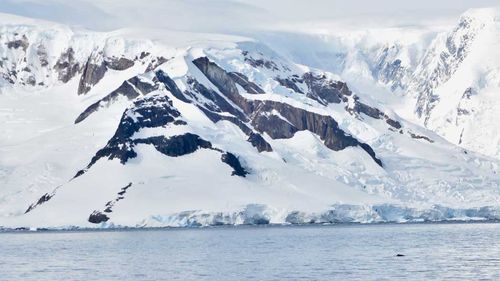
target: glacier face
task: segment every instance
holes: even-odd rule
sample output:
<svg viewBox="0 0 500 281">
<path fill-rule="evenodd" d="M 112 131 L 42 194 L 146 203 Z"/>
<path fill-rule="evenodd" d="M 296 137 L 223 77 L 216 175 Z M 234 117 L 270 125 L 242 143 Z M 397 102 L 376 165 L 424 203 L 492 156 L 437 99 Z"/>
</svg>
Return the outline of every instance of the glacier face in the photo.
<svg viewBox="0 0 500 281">
<path fill-rule="evenodd" d="M 495 52 L 484 52 L 485 42 L 495 43 L 498 22 L 490 9 L 466 13 L 451 32 L 416 32 L 417 36 L 403 42 L 352 38 L 331 38 L 318 45 L 318 54 L 293 53 L 293 45 L 287 52 L 275 35 L 255 39 L 224 35 L 126 30 L 104 33 L 88 32 L 50 23 L 5 24 L 1 26 L 0 47 L 0 227 L 173 226 L 260 223 L 363 222 L 468 219 L 498 219 L 500 196 L 498 165 L 499 134 L 494 123 L 498 98 L 492 95 L 497 86 Z M 317 42 L 313 35 L 295 44 Z M 472 67 L 477 70 L 471 78 L 463 78 Z"/>
</svg>

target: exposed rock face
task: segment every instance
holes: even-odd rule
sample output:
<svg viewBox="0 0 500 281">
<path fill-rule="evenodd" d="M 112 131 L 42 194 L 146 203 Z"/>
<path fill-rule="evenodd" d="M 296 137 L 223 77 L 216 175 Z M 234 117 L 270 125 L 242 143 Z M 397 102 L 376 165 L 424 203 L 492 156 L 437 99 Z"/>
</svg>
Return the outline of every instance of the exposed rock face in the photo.
<svg viewBox="0 0 500 281">
<path fill-rule="evenodd" d="M 29 206 L 27 210 L 24 212 L 27 213 L 29 212 L 38 206 L 43 204 L 44 203 L 48 201 L 52 198 L 54 194 L 50 194 L 46 193 L 35 203 Z"/>
<path fill-rule="evenodd" d="M 145 95 L 157 89 L 157 85 L 151 81 L 143 77 L 137 76 L 135 76 L 127 80 L 134 88 L 144 95 Z"/>
<path fill-rule="evenodd" d="M 123 82 L 121 86 L 100 100 L 95 103 L 91 105 L 83 112 L 79 115 L 75 121 L 75 125 L 76 124 L 84 120 L 93 113 L 97 111 L 102 107 L 109 107 L 113 103 L 120 97 L 125 97 L 130 100 L 134 99 L 141 95 L 145 95 L 155 90 L 157 86 L 147 81 L 142 80 L 136 76 Z"/>
<path fill-rule="evenodd" d="M 172 79 L 165 73 L 161 70 L 160 70 L 155 73 L 155 75 L 156 79 L 164 85 L 167 90 L 171 92 L 174 96 L 182 101 L 186 102 L 190 102 L 183 94 Z"/>
<path fill-rule="evenodd" d="M 58 77 L 61 82 L 66 83 L 78 73 L 80 72 L 80 65 L 76 60 L 74 56 L 74 51 L 72 48 L 68 48 L 65 52 L 61 54 L 61 56 L 58 60 L 54 66 L 54 68 L 58 73 Z"/>
<path fill-rule="evenodd" d="M 102 213 L 98 211 L 95 211 L 89 216 L 88 221 L 91 223 L 97 224 L 108 221 L 109 219 L 109 217 L 105 214 Z"/>
<path fill-rule="evenodd" d="M 352 94 L 345 83 L 341 82 L 335 82 L 330 80 L 324 75 L 318 75 L 310 72 L 303 75 L 303 79 L 304 83 L 308 86 L 309 90 L 307 96 L 315 100 L 324 105 L 331 103 L 339 103 L 342 101 L 346 102 L 347 100 L 346 96 L 350 96 Z"/>
<path fill-rule="evenodd" d="M 256 147 L 259 152 L 263 152 L 264 151 L 269 152 L 273 151 L 271 145 L 259 134 L 251 132 L 249 137 L 248 140 L 254 147 Z"/>
<path fill-rule="evenodd" d="M 91 161 L 87 168 L 90 168 L 95 162 L 101 158 L 106 157 L 111 160 L 116 158 L 120 159 L 121 163 L 126 163 L 128 159 L 133 158 L 137 155 L 133 149 L 134 144 L 131 138 L 133 134 L 143 128 L 161 127 L 173 122 L 180 117 L 180 113 L 173 107 L 172 102 L 165 96 L 149 96 L 134 102 L 134 106 L 125 111 L 114 135 L 105 147 L 98 151 Z"/>
<path fill-rule="evenodd" d="M 262 111 L 261 114 L 257 114 L 255 118 L 252 120 L 252 124 L 258 131 L 262 133 L 266 133 L 273 139 L 287 139 L 293 137 L 294 135 L 299 129 L 289 122 L 288 121 L 266 111 Z"/>
<path fill-rule="evenodd" d="M 117 58 L 111 57 L 113 58 L 108 58 L 105 60 L 106 66 L 110 69 L 121 71 L 125 70 L 133 66 L 134 66 L 134 61 L 123 57 L 119 58 Z"/>
<path fill-rule="evenodd" d="M 180 113 L 173 107 L 171 101 L 164 96 L 160 96 L 153 101 L 147 97 L 137 101 L 132 109 L 125 112 L 118 128 L 114 136 L 103 149 L 99 150 L 93 158 L 87 168 L 88 169 L 101 158 L 106 157 L 111 160 L 117 158 L 124 165 L 129 159 L 138 156 L 133 147 L 139 144 L 153 145 L 158 152 L 171 157 L 177 157 L 192 153 L 200 149 L 211 149 L 223 153 L 220 149 L 214 148 L 210 142 L 203 139 L 198 135 L 190 133 L 168 137 L 161 136 L 133 139 L 133 134 L 143 128 L 161 127 L 171 123 L 182 125 L 186 122 L 179 122 Z M 221 160 L 231 166 L 234 170 L 233 174 L 244 177 L 248 173 L 241 165 L 237 157 L 228 152 L 223 154 Z M 160 107 L 158 103 L 163 104 Z M 143 104 L 147 106 L 140 106 Z"/>
<path fill-rule="evenodd" d="M 256 68 L 266 68 L 270 70 L 279 70 L 278 66 L 272 61 L 267 60 L 260 58 L 254 58 L 249 55 L 248 52 L 244 51 L 242 54 L 245 56 L 244 61 Z"/>
<path fill-rule="evenodd" d="M 36 78 L 33 76 L 28 76 L 28 77 L 25 82 L 27 85 L 34 86 L 36 85 Z"/>
<path fill-rule="evenodd" d="M 91 88 L 101 80 L 104 76 L 107 70 L 107 67 L 102 56 L 102 53 L 93 53 L 89 58 L 83 69 L 83 72 L 80 81 L 78 89 L 78 95 L 85 94 L 89 92 Z"/>
<path fill-rule="evenodd" d="M 350 146 L 358 146 L 367 152 L 378 165 L 382 166 L 382 162 L 376 156 L 372 148 L 368 145 L 359 141 L 339 128 L 338 123 L 331 117 L 307 111 L 303 109 L 293 107 L 287 104 L 270 101 L 261 102 L 255 101 L 259 104 L 256 116 L 262 116 L 261 112 L 271 112 L 274 110 L 278 111 L 280 115 L 286 119 L 286 121 L 278 117 L 273 118 L 271 122 L 265 122 L 263 125 L 254 119 L 254 125 L 259 131 L 268 133 L 273 138 L 272 134 L 279 132 L 282 137 L 278 134 L 275 138 L 290 138 L 296 131 L 303 130 L 307 130 L 318 135 L 327 147 L 333 150 L 338 151 Z M 282 128 L 286 128 L 287 132 Z"/>
<path fill-rule="evenodd" d="M 304 91 L 297 84 L 304 84 L 307 88 L 306 96 L 324 105 L 331 103 L 336 103 L 347 102 L 347 97 L 353 95 L 345 83 L 338 81 L 334 81 L 330 79 L 323 74 L 319 74 L 311 72 L 307 72 L 300 77 L 295 75 L 286 78 L 280 77 L 276 77 L 275 80 L 281 85 L 294 91 L 294 92 L 304 94 Z"/>
<path fill-rule="evenodd" d="M 92 87 L 98 83 L 104 76 L 109 69 L 120 71 L 126 70 L 134 65 L 134 61 L 123 57 L 118 58 L 112 57 L 104 57 L 102 52 L 94 52 L 89 58 L 84 66 L 82 75 L 80 81 L 78 91 L 79 95 L 88 93 Z"/>
<path fill-rule="evenodd" d="M 132 183 L 129 183 L 129 184 L 122 188 L 120 190 L 117 194 L 117 196 L 114 200 L 106 202 L 104 213 L 111 213 L 113 208 L 116 204 L 118 202 L 124 199 L 125 198 L 124 196 L 127 191 L 132 185 Z"/>
<path fill-rule="evenodd" d="M 263 89 L 262 89 L 256 84 L 250 81 L 249 80 L 245 75 L 237 72 L 232 72 L 228 74 L 233 78 L 234 82 L 238 84 L 249 93 L 254 94 L 261 94 L 265 93 Z"/>
<path fill-rule="evenodd" d="M 392 119 L 386 114 L 380 110 L 360 102 L 358 97 L 352 94 L 346 83 L 338 81 L 333 81 L 329 79 L 323 74 L 317 74 L 310 72 L 306 72 L 301 79 L 296 75 L 286 78 L 276 77 L 275 80 L 279 82 L 281 85 L 290 89 L 297 93 L 304 93 L 297 84 L 305 84 L 308 89 L 307 96 L 325 106 L 331 103 L 346 103 L 346 109 L 349 113 L 358 115 L 363 113 L 372 118 L 385 120 L 387 124 L 399 130 L 403 126 L 397 121 Z M 354 99 L 354 107 L 350 108 L 348 104 L 349 98 Z"/>
<path fill-rule="evenodd" d="M 469 99 L 473 96 L 477 95 L 477 90 L 471 87 L 467 88 L 464 92 L 463 97 L 462 95 L 462 99 Z"/>
<path fill-rule="evenodd" d="M 428 136 L 418 135 L 411 132 L 409 132 L 410 136 L 415 139 L 423 139 L 431 143 L 435 142 L 434 141 L 427 137 Z"/>
<path fill-rule="evenodd" d="M 145 73 L 146 72 L 152 71 L 154 70 L 159 66 L 164 63 L 168 61 L 168 59 L 164 57 L 160 56 L 161 57 L 157 57 L 152 60 L 146 69 Z M 144 58 L 143 54 L 141 54 L 140 59 Z"/>
<path fill-rule="evenodd" d="M 226 163 L 234 169 L 232 173 L 233 177 L 235 175 L 243 177 L 245 177 L 248 173 L 242 166 L 239 160 L 234 154 L 228 152 L 223 154 L 222 153 L 221 160 L 222 162 Z"/>
<path fill-rule="evenodd" d="M 227 72 L 214 63 L 210 61 L 206 57 L 202 57 L 192 61 L 218 89 L 223 94 L 246 113 L 251 118 L 251 124 L 261 133 L 267 133 L 272 139 L 283 138 L 291 138 L 298 131 L 303 130 L 307 130 L 318 135 L 324 142 L 328 148 L 338 151 L 350 146 L 358 146 L 367 152 L 378 165 L 382 166 L 382 162 L 376 156 L 372 148 L 368 145 L 357 140 L 340 129 L 337 122 L 331 116 L 325 116 L 294 107 L 288 104 L 272 101 L 247 100 L 239 94 L 233 79 Z M 324 79 L 311 76 L 309 77 L 311 88 L 317 97 L 323 100 L 336 100 L 341 101 L 343 96 L 351 93 L 344 84 L 335 85 L 336 90 L 332 91 L 331 84 L 318 83 Z M 280 116 L 273 113 L 278 112 Z"/>
<path fill-rule="evenodd" d="M 40 65 L 43 67 L 45 67 L 49 65 L 48 59 L 48 55 L 46 49 L 44 45 L 40 44 L 37 48 L 37 55 L 40 61 Z"/>
<path fill-rule="evenodd" d="M 217 87 L 220 92 L 236 105 L 240 108 L 239 109 L 245 113 L 250 114 L 253 112 L 253 107 L 252 103 L 246 101 L 244 97 L 240 95 L 233 78 L 224 70 L 216 64 L 212 62 L 206 57 L 201 57 L 192 61 L 212 83 Z"/>
<path fill-rule="evenodd" d="M 297 78 L 299 77 L 286 78 L 276 77 L 275 80 L 281 85 L 294 91 L 294 92 L 304 94 L 304 92 L 295 84 L 298 83 L 302 83 L 304 82 L 303 79 Z"/>
<path fill-rule="evenodd" d="M 19 39 L 12 41 L 6 43 L 7 47 L 11 49 L 17 49 L 21 48 L 25 53 L 29 46 L 28 37 L 27 39 L 26 35 L 23 35 L 21 39 Z"/>
<path fill-rule="evenodd" d="M 354 108 L 353 109 L 356 114 L 364 113 L 366 115 L 376 119 L 383 119 L 387 122 L 386 123 L 393 127 L 393 128 L 398 129 L 402 128 L 402 125 L 397 121 L 392 119 L 384 113 L 378 109 L 373 107 L 371 107 L 361 102 L 360 102 L 356 99 L 354 104 Z"/>
<path fill-rule="evenodd" d="M 248 119 L 247 117 L 240 109 L 236 108 L 228 102 L 228 100 L 213 90 L 206 87 L 193 78 L 189 77 L 187 82 L 193 92 L 197 93 L 206 98 L 206 101 L 202 101 L 204 107 L 208 110 L 212 112 L 217 113 L 227 112 L 237 117 L 241 120 L 246 122 Z M 217 117 L 213 116 L 208 116 L 215 122 L 220 120 L 224 118 L 217 114 Z M 195 100 L 197 95 L 192 95 Z M 187 95 L 191 95 L 188 91 Z"/>
<path fill-rule="evenodd" d="M 212 149 L 212 144 L 207 141 L 202 139 L 197 135 L 189 133 L 185 133 L 187 134 L 174 136 L 167 138 L 160 136 L 156 137 L 152 137 L 145 139 L 138 139 L 133 141 L 134 144 L 152 144 L 156 149 L 158 151 L 168 156 L 176 157 L 192 153 L 201 148 Z"/>
</svg>

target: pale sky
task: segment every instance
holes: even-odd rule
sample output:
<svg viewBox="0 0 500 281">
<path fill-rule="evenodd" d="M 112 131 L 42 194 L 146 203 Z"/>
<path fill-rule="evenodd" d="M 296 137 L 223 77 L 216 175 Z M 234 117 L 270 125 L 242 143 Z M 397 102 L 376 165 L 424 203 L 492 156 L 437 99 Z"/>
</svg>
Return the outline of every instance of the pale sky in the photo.
<svg viewBox="0 0 500 281">
<path fill-rule="evenodd" d="M 218 32 L 234 32 L 289 25 L 299 26 L 311 22 L 346 22 L 359 26 L 376 24 L 387 25 L 416 25 L 437 20 L 446 20 L 455 21 L 466 9 L 493 6 L 500 6 L 500 0 L 421 0 L 417 1 L 403 0 L 276 0 L 70 0 L 0 0 L 0 12 L 44 19 L 96 30 L 110 30 L 124 27 L 159 28 L 166 28 L 178 30 Z"/>
</svg>

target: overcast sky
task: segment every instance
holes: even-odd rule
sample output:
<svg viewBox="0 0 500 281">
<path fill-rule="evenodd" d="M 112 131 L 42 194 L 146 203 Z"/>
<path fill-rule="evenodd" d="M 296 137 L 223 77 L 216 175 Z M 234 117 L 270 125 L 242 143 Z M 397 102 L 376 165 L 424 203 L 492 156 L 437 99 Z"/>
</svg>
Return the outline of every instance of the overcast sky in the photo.
<svg viewBox="0 0 500 281">
<path fill-rule="evenodd" d="M 408 25 L 426 23 L 438 20 L 456 20 L 466 9 L 500 5 L 500 0 L 420 0 L 416 1 L 398 0 L 283 0 L 70 0 L 0 0 L 0 12 L 45 19 L 96 30 L 110 30 L 124 27 L 165 28 L 180 30 L 217 32 L 232 32 L 243 30 L 305 25 L 314 22 L 346 22 L 360 26 L 377 24 L 384 25 Z"/>
</svg>

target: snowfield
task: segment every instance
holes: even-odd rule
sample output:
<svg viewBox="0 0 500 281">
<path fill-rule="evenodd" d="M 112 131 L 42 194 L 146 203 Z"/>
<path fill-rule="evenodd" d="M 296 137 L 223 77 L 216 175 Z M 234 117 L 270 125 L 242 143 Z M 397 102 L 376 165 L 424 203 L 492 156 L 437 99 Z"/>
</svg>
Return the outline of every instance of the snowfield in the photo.
<svg viewBox="0 0 500 281">
<path fill-rule="evenodd" d="M 1 14 L 0 19 L 0 228 L 144 227 L 267 224 L 410 222 L 454 220 L 500 220 L 500 134 L 497 114 L 500 110 L 500 9 L 468 10 L 453 27 L 430 29 L 389 29 L 327 34 L 257 33 L 254 38 L 229 35 L 131 29 L 108 32 L 93 32 L 52 23 Z"/>
</svg>

